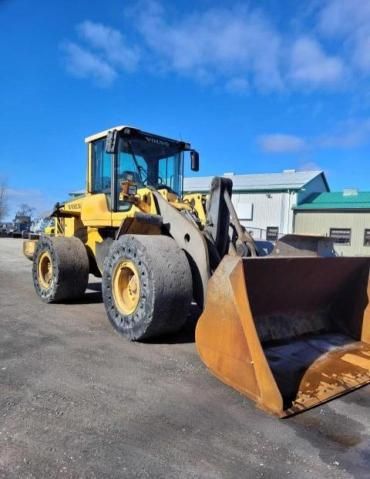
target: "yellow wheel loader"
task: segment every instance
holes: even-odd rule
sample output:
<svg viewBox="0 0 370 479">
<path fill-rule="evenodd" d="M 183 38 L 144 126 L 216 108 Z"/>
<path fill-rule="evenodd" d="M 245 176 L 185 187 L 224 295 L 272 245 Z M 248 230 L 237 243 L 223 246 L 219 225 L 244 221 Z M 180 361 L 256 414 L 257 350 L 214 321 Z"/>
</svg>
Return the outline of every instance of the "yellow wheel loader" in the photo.
<svg viewBox="0 0 370 479">
<path fill-rule="evenodd" d="M 24 254 L 33 261 L 33 280 L 37 295 L 47 303 L 74 299 L 84 294 L 90 274 L 102 277 L 102 295 L 108 318 L 117 331 L 130 340 L 141 340 L 180 330 L 186 320 L 191 302 L 196 301 L 203 311 L 196 328 L 196 346 L 203 361 L 218 378 L 255 401 L 260 407 L 281 417 L 301 411 L 370 382 L 370 311 L 368 300 L 369 259 L 336 257 L 329 239 L 288 235 L 278 241 L 270 256 L 261 256 L 255 243 L 239 223 L 231 201 L 232 183 L 229 178 L 213 178 L 207 202 L 201 195 L 182 195 L 184 153 L 189 152 L 193 171 L 199 169 L 199 154 L 188 144 L 126 126 L 119 126 L 87 138 L 88 165 L 86 194 L 56 206 L 52 215 L 55 219 L 55 237 L 43 236 L 37 241 L 24 241 Z"/>
</svg>

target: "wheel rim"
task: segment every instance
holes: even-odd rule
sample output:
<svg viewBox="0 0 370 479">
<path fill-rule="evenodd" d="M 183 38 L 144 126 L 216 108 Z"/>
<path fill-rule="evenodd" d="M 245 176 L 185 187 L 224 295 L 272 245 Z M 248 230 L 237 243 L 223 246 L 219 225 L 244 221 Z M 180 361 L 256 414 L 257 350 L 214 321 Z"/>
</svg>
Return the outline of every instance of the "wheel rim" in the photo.
<svg viewBox="0 0 370 479">
<path fill-rule="evenodd" d="M 141 287 L 140 284 L 140 277 L 137 269 L 135 265 L 132 261 L 126 260 L 119 263 L 115 268 L 113 274 L 113 294 L 116 306 L 120 313 L 124 315 L 132 314 L 137 308 L 140 298 Z"/>
<path fill-rule="evenodd" d="M 51 257 L 49 252 L 45 251 L 40 255 L 38 265 L 38 277 L 40 286 L 45 289 L 49 288 L 51 284 L 53 275 L 53 267 Z"/>
</svg>

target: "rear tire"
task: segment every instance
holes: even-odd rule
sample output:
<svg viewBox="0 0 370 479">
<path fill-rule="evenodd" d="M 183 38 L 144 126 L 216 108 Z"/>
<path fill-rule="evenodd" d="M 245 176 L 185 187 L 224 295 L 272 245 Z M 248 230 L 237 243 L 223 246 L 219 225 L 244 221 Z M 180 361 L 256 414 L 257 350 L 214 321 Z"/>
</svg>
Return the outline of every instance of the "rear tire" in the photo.
<svg viewBox="0 0 370 479">
<path fill-rule="evenodd" d="M 108 317 L 114 328 L 121 334 L 131 340 L 141 340 L 177 331 L 185 324 L 191 303 L 192 295 L 192 279 L 190 267 L 184 251 L 179 248 L 173 239 L 165 236 L 149 235 L 124 235 L 114 242 L 104 264 L 102 287 L 103 298 Z"/>
<path fill-rule="evenodd" d="M 32 270 L 34 286 L 37 294 L 43 301 L 48 303 L 76 299 L 83 295 L 87 287 L 89 271 L 89 261 L 85 246 L 80 239 L 73 237 L 54 237 L 42 236 L 37 243 L 33 260 L 33 266 Z"/>
</svg>

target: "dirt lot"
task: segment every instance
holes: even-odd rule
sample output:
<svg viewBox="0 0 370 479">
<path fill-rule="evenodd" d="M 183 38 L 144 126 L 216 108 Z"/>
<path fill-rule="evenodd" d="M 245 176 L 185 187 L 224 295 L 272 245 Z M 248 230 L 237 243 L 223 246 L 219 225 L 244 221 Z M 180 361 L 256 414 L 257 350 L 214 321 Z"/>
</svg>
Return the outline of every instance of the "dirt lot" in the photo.
<svg viewBox="0 0 370 479">
<path fill-rule="evenodd" d="M 47 305 L 38 300 L 34 292 L 31 277 L 31 263 L 21 255 L 21 240 L 0 238 L 0 478 L 151 478 L 158 477 L 181 478 L 215 478 L 268 477 L 331 478 L 369 477 L 370 459 L 370 386 L 366 387 L 308 412 L 286 420 L 279 420 L 260 411 L 250 402 L 212 377 L 199 360 L 194 345 L 193 320 L 180 335 L 150 344 L 128 343 L 113 331 L 104 314 L 99 283 L 92 282 L 84 300 L 77 304 Z"/>
</svg>

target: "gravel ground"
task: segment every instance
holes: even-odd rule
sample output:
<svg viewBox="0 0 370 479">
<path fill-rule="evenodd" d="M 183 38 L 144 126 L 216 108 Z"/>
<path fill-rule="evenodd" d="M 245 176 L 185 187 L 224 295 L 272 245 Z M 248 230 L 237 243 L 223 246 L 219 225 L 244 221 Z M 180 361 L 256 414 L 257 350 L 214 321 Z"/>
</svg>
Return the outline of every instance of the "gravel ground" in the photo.
<svg viewBox="0 0 370 479">
<path fill-rule="evenodd" d="M 101 295 L 100 283 L 92 279 L 84 300 L 73 304 L 45 305 L 36 297 L 31 280 L 31 263 L 21 255 L 22 240 L 0 238 L 0 478 L 185 478 L 279 478 L 287 476 L 303 478 L 331 478 L 370 477 L 370 386 L 365 387 L 303 414 L 282 421 L 257 410 L 254 404 L 217 380 L 206 370 L 197 355 L 194 342 L 194 318 L 180 334 L 150 344 L 128 343 L 114 332 L 105 316 Z"/>
</svg>

